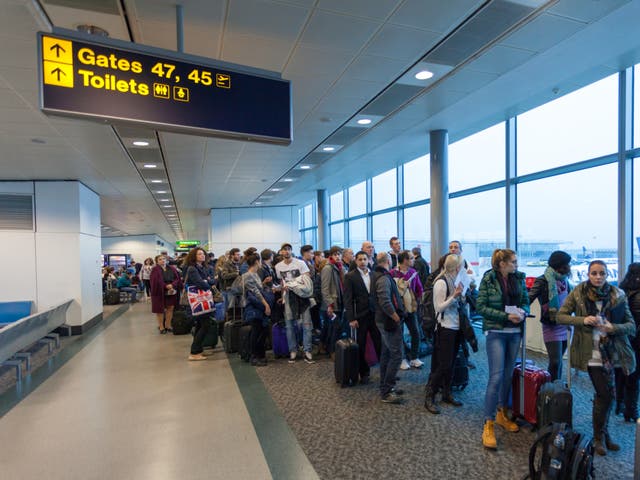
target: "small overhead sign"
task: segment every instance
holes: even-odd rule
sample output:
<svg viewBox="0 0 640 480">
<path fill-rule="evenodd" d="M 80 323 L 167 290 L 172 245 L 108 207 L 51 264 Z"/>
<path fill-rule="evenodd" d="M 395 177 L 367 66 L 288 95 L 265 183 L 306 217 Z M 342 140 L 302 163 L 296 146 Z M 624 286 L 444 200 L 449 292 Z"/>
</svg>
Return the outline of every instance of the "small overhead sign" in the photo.
<svg viewBox="0 0 640 480">
<path fill-rule="evenodd" d="M 197 240 L 187 240 L 185 241 L 176 241 L 176 246 L 175 251 L 178 252 L 187 252 L 191 250 L 191 249 L 199 246 L 201 242 Z"/>
<path fill-rule="evenodd" d="M 85 35 L 67 33 L 61 34 L 57 32 L 53 34 L 38 32 L 41 108 L 44 112 L 115 121 L 132 122 L 160 130 L 172 130 L 197 134 L 238 138 L 244 140 L 286 144 L 291 143 L 291 91 L 289 82 L 274 75 L 255 74 L 242 70 L 237 70 L 211 60 L 104 38 L 89 38 Z"/>
</svg>

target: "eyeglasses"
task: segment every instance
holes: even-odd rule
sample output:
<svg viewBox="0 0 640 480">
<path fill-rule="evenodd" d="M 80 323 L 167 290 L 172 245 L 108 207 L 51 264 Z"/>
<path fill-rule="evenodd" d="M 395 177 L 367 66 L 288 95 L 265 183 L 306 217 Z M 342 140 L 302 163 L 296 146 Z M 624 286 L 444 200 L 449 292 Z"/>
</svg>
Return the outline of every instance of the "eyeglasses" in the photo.
<svg viewBox="0 0 640 480">
<path fill-rule="evenodd" d="M 597 276 L 606 276 L 607 274 L 606 272 L 602 271 L 592 271 L 588 274 L 590 275 Z"/>
</svg>

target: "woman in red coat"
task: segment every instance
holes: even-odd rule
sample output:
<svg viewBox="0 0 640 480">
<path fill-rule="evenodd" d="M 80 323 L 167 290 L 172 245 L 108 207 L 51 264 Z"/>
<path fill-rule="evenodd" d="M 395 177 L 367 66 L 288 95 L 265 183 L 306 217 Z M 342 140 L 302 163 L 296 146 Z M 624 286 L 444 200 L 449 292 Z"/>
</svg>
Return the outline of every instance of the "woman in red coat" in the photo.
<svg viewBox="0 0 640 480">
<path fill-rule="evenodd" d="M 182 288 L 182 283 L 180 275 L 175 267 L 167 264 L 165 255 L 159 255 L 155 257 L 156 266 L 152 269 L 150 277 L 150 285 L 152 313 L 156 314 L 158 325 L 158 329 L 161 334 L 165 334 L 172 331 L 171 324 L 174 308 L 178 305 L 180 292 Z"/>
</svg>

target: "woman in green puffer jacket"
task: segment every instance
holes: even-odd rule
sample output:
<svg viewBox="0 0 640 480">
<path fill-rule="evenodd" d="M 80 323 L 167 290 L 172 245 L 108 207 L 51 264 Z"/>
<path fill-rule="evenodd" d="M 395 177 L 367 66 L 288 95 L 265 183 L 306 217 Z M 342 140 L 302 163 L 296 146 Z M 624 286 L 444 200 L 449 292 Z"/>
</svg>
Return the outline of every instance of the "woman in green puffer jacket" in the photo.
<svg viewBox="0 0 640 480">
<path fill-rule="evenodd" d="M 582 283 L 571 292 L 557 314 L 557 323 L 574 325 L 575 331 L 571 346 L 571 366 L 588 372 L 595 391 L 593 410 L 594 447 L 597 454 L 606 455 L 608 449 L 614 451 L 620 450 L 620 446 L 611 439 L 607 429 L 608 422 L 614 399 L 614 368 L 619 367 L 627 375 L 635 371 L 636 365 L 634 353 L 627 336 L 635 332 L 635 324 L 627 303 L 626 297 L 623 291 L 606 282 L 607 270 L 604 261 L 594 260 L 589 264 L 587 281 Z"/>
<path fill-rule="evenodd" d="M 524 280 L 525 275 L 517 270 L 517 257 L 515 251 L 508 249 L 497 249 L 493 252 L 491 262 L 493 268 L 485 273 L 480 284 L 477 302 L 477 311 L 483 318 L 483 330 L 486 336 L 486 346 L 489 368 L 489 377 L 485 396 L 484 411 L 484 425 L 482 439 L 483 444 L 486 448 L 497 449 L 497 444 L 494 431 L 494 423 L 511 432 L 518 432 L 519 426 L 508 417 L 506 408 L 511 388 L 512 374 L 522 337 L 522 323 L 529 311 L 529 302 Z"/>
</svg>

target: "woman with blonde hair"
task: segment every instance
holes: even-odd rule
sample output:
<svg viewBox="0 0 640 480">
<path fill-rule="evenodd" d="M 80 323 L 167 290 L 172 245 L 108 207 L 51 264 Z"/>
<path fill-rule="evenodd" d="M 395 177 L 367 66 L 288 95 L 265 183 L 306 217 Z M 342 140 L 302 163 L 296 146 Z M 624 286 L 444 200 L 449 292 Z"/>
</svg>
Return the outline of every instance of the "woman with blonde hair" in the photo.
<svg viewBox="0 0 640 480">
<path fill-rule="evenodd" d="M 455 399 L 451 392 L 451 384 L 455 359 L 460 346 L 461 340 L 459 311 L 461 294 L 463 289 L 461 284 L 454 284 L 463 262 L 460 255 L 451 254 L 447 256 L 442 270 L 433 283 L 433 300 L 437 321 L 434 346 L 434 354 L 438 357 L 438 362 L 432 370 L 426 387 L 425 402 L 425 409 L 434 414 L 439 414 L 440 410 L 434 397 L 438 391 L 442 389 L 442 402 L 461 407 L 462 403 Z"/>
<path fill-rule="evenodd" d="M 494 431 L 494 424 L 497 424 L 509 432 L 519 432 L 519 426 L 508 417 L 507 406 L 511 389 L 513 371 L 522 336 L 523 327 L 522 323 L 529 312 L 529 301 L 525 285 L 525 274 L 517 270 L 517 253 L 510 249 L 497 249 L 493 252 L 491 261 L 492 269 L 486 272 L 481 280 L 477 302 L 477 311 L 483 318 L 483 331 L 486 337 L 486 348 L 488 359 L 489 375 L 484 404 L 484 425 L 482 437 L 483 444 L 486 448 L 497 449 L 497 443 Z"/>
</svg>

